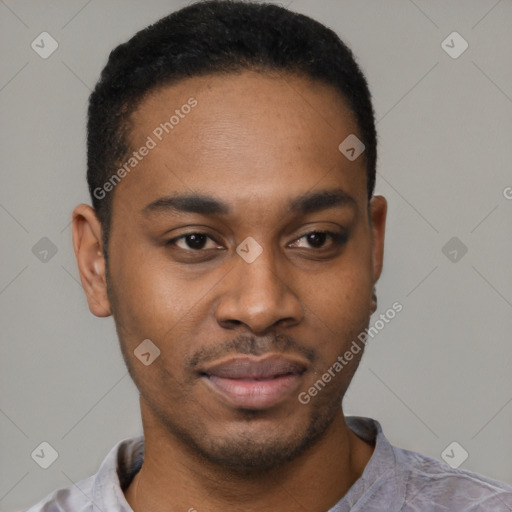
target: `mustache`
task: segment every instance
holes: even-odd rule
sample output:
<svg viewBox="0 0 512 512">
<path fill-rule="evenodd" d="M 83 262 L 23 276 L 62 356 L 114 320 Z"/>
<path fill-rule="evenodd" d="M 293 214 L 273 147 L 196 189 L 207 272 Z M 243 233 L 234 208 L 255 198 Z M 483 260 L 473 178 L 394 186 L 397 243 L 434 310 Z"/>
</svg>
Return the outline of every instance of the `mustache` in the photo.
<svg viewBox="0 0 512 512">
<path fill-rule="evenodd" d="M 267 353 L 296 354 L 300 354 L 313 365 L 317 359 L 317 354 L 315 349 L 306 347 L 297 342 L 294 338 L 283 334 L 270 334 L 262 337 L 258 337 L 247 335 L 240 335 L 232 339 L 210 347 L 204 347 L 192 354 L 186 361 L 186 366 L 193 370 L 199 365 L 204 365 L 225 356 L 248 355 L 261 356 Z"/>
</svg>

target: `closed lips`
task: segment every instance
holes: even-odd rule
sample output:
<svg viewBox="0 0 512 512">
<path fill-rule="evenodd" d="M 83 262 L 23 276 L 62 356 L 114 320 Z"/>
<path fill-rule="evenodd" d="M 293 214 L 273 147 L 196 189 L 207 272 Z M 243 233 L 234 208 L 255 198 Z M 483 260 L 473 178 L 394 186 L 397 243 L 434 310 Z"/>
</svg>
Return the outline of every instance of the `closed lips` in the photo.
<svg viewBox="0 0 512 512">
<path fill-rule="evenodd" d="M 204 375 L 230 379 L 243 379 L 260 380 L 271 379 L 287 375 L 301 375 L 305 370 L 305 365 L 299 362 L 280 357 L 274 357 L 261 360 L 256 360 L 248 358 L 234 358 L 224 362 L 213 365 L 200 372 Z"/>
</svg>

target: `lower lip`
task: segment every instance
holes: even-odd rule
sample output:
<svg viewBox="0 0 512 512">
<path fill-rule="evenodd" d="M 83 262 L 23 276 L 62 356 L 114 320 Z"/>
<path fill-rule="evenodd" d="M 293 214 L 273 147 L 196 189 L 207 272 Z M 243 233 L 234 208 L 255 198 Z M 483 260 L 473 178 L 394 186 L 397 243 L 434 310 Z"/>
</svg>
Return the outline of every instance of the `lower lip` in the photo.
<svg viewBox="0 0 512 512">
<path fill-rule="evenodd" d="M 276 405 L 288 398 L 293 392 L 297 390 L 300 383 L 300 374 L 289 374 L 270 379 L 261 380 L 247 379 L 234 379 L 219 377 L 211 375 L 205 378 L 211 387 L 228 401 L 232 406 L 249 409 L 265 409 Z"/>
</svg>

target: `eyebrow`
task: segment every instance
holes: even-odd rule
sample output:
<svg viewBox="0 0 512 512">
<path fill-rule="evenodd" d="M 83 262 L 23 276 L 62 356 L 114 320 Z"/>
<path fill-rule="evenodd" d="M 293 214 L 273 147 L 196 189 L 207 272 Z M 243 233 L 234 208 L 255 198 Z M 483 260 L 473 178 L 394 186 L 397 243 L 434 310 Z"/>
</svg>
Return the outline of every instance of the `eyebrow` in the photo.
<svg viewBox="0 0 512 512">
<path fill-rule="evenodd" d="M 324 210 L 336 207 L 350 207 L 357 210 L 357 202 L 351 195 L 339 188 L 335 188 L 306 193 L 292 200 L 289 206 L 289 210 L 293 213 L 297 213 L 306 214 Z"/>
<path fill-rule="evenodd" d="M 232 212 L 230 206 L 225 202 L 210 196 L 198 194 L 192 194 L 180 195 L 176 194 L 160 198 L 150 203 L 142 209 L 145 216 L 154 213 L 177 213 L 181 212 L 201 214 L 202 215 L 228 215 Z M 353 209 L 357 209 L 357 202 L 353 197 L 340 188 L 328 189 L 313 192 L 308 192 L 292 199 L 287 206 L 288 211 L 293 214 L 307 214 L 337 207 L 349 207 Z"/>
<path fill-rule="evenodd" d="M 225 203 L 213 197 L 193 194 L 187 195 L 173 195 L 160 198 L 147 205 L 143 210 L 145 214 L 149 213 L 182 212 L 194 213 L 206 215 L 225 215 L 229 214 L 230 210 L 229 206 Z"/>
</svg>

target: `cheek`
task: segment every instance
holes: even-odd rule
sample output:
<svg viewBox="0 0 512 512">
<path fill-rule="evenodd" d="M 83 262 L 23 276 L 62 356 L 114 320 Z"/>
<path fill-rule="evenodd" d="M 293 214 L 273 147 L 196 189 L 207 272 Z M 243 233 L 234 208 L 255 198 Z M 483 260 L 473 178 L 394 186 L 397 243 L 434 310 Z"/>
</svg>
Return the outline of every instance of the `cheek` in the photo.
<svg viewBox="0 0 512 512">
<path fill-rule="evenodd" d="M 112 277 L 111 283 L 115 298 L 113 309 L 115 319 L 122 342 L 131 353 L 145 339 L 150 339 L 161 351 L 160 359 L 169 368 L 177 368 L 177 361 L 181 361 L 191 347 L 178 341 L 192 337 L 191 330 L 200 323 L 201 315 L 207 314 L 205 308 L 208 302 L 208 294 L 219 280 L 207 275 L 197 279 L 187 279 L 165 258 L 158 259 L 153 256 L 136 257 L 127 253 L 115 261 L 115 273 Z"/>
<path fill-rule="evenodd" d="M 372 284 L 369 273 L 366 268 L 352 266 L 347 268 L 341 266 L 336 270 L 334 270 L 320 283 L 310 289 L 305 300 L 306 305 L 312 309 L 320 319 L 337 331 L 340 326 L 348 326 L 352 325 L 362 318 L 368 318 L 370 311 L 370 301 Z"/>
<path fill-rule="evenodd" d="M 306 306 L 311 311 L 310 316 L 315 335 L 315 347 L 319 354 L 318 369 L 321 373 L 335 362 L 338 356 L 346 352 L 362 331 L 367 327 L 371 313 L 371 292 L 373 288 L 369 273 L 364 265 L 346 267 L 340 266 L 337 271 L 333 271 L 328 279 L 323 280 L 322 284 L 316 287 L 307 295 Z M 352 373 L 351 369 L 356 367 L 361 354 L 355 356 L 343 371 L 343 378 L 337 378 L 337 388 L 345 378 L 349 379 Z"/>
</svg>

